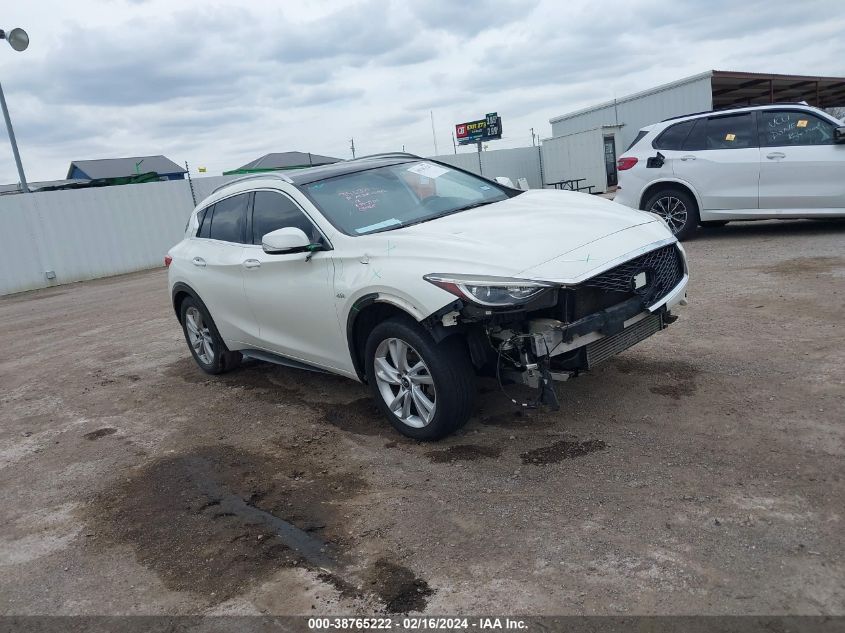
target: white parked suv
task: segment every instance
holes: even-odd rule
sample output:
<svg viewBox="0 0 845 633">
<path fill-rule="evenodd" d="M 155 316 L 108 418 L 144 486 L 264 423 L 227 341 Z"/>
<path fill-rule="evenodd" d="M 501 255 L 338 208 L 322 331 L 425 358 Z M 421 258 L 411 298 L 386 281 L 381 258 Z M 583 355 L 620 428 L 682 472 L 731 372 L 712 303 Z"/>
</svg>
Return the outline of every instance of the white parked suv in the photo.
<svg viewBox="0 0 845 633">
<path fill-rule="evenodd" d="M 663 329 L 677 318 L 670 309 L 685 301 L 688 275 L 684 252 L 661 218 L 585 194 L 544 190 L 519 191 L 453 167 L 406 154 L 387 154 L 296 171 L 252 175 L 221 186 L 192 212 L 184 238 L 167 255 L 172 303 L 196 363 L 212 375 L 234 368 L 244 356 L 286 365 L 334 373 L 367 382 L 381 410 L 400 433 L 419 439 L 438 439 L 462 425 L 472 413 L 476 373 L 496 376 L 503 389 L 517 381 L 537 389 L 536 402 L 557 406 L 552 381 L 567 379 Z"/>
<path fill-rule="evenodd" d="M 619 188 L 614 201 L 633 208 L 648 210 L 662 216 L 680 239 L 691 237 L 698 225 L 722 225 L 731 220 L 749 220 L 783 218 L 845 217 L 845 129 L 842 122 L 821 110 L 802 104 L 774 104 L 695 114 L 671 119 L 643 128 L 618 162 Z"/>
</svg>

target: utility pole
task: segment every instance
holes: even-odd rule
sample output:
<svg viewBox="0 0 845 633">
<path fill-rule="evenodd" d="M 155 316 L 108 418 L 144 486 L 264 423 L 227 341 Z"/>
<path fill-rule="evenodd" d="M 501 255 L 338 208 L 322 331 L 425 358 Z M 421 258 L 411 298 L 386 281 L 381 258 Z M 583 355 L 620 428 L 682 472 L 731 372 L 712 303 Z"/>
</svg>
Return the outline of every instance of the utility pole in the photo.
<svg viewBox="0 0 845 633">
<path fill-rule="evenodd" d="M 535 146 L 535 135 L 533 127 L 531 128 L 530 128 L 532 140 L 532 146 Z"/>
<path fill-rule="evenodd" d="M 6 102 L 2 89 L 2 85 L 0 83 L 0 105 L 5 121 L 10 142 L 12 147 L 13 155 L 16 165 L 20 181 L 22 191 L 26 193 L 30 192 L 23 168 L 17 145 L 16 139 L 12 125 Z"/>
<path fill-rule="evenodd" d="M 479 164 L 479 175 L 483 175 L 482 160 L 481 156 L 482 148 L 482 142 L 480 139 L 477 143 L 478 160 Z"/>
<path fill-rule="evenodd" d="M 352 157 L 353 155 L 353 160 L 355 157 L 355 153 L 354 138 L 352 138 L 351 140 L 350 138 Z"/>
<path fill-rule="evenodd" d="M 437 143 L 435 129 L 433 114 L 433 109 L 430 113 L 432 130 L 434 148 L 434 152 L 435 156 L 438 155 Z"/>
<path fill-rule="evenodd" d="M 0 108 L 3 114 L 19 177 L 22 191 L 26 193 L 30 192 L 26 179 L 8 109 L 3 91 L 0 84 Z M 23 29 L 15 28 L 8 32 L 0 28 L 0 39 L 5 39 L 13 49 L 18 52 L 25 51 L 29 44 L 29 36 Z"/>
<path fill-rule="evenodd" d="M 194 206 L 196 206 L 197 202 L 194 188 L 190 172 L 190 170 L 187 160 L 185 164 L 186 171 L 192 198 Z"/>
</svg>

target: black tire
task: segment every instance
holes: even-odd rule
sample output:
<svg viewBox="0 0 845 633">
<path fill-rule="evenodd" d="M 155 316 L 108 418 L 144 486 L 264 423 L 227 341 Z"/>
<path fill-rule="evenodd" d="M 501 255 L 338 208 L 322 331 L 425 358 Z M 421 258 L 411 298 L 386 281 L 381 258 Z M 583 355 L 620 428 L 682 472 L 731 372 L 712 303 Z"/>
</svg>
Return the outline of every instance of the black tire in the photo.
<svg viewBox="0 0 845 633">
<path fill-rule="evenodd" d="M 724 220 L 720 221 L 699 221 L 700 226 L 707 228 L 719 228 L 724 226 L 728 224 L 728 220 Z"/>
<path fill-rule="evenodd" d="M 180 309 L 180 319 L 187 344 L 192 356 L 199 367 L 208 374 L 220 374 L 233 369 L 240 365 L 242 355 L 238 352 L 232 352 L 227 348 L 207 310 L 203 304 L 192 297 L 187 297 L 182 302 Z M 201 348 L 199 354 L 192 343 L 187 316 L 189 312 L 195 310 L 200 316 L 202 329 L 206 331 L 210 343 L 211 353 L 210 358 L 206 349 Z"/>
<path fill-rule="evenodd" d="M 686 191 L 676 188 L 666 188 L 658 190 L 647 199 L 644 205 L 644 210 L 656 213 L 666 220 L 675 236 L 680 240 L 688 239 L 693 236 L 699 223 L 699 212 L 695 199 Z M 672 201 L 679 201 L 683 206 L 684 218 L 681 222 L 681 216 L 678 209 Z M 666 211 L 667 207 L 672 211 L 670 218 Z"/>
<path fill-rule="evenodd" d="M 403 435 L 419 440 L 437 440 L 450 434 L 463 426 L 471 416 L 476 394 L 475 375 L 466 346 L 460 336 L 452 336 L 436 344 L 427 331 L 410 318 L 393 317 L 377 325 L 369 335 L 365 348 L 365 369 L 372 395 L 380 409 L 390 421 L 394 428 Z M 433 382 L 436 397 L 433 418 L 424 426 L 417 428 L 407 424 L 391 410 L 380 390 L 374 367 L 377 350 L 382 343 L 391 339 L 399 339 L 410 346 L 410 350 L 423 361 Z"/>
</svg>

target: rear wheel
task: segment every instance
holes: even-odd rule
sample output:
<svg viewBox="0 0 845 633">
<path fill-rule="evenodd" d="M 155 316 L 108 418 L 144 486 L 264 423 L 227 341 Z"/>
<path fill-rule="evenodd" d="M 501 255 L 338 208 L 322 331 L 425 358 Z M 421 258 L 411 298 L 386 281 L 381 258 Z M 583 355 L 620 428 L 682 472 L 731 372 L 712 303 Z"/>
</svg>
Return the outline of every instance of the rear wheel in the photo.
<svg viewBox="0 0 845 633">
<path fill-rule="evenodd" d="M 680 240 L 687 239 L 693 235 L 699 222 L 698 208 L 695 201 L 689 193 L 678 189 L 669 188 L 656 191 L 645 203 L 644 209 L 660 216 L 665 220 L 673 234 Z"/>
<path fill-rule="evenodd" d="M 188 297 L 182 301 L 180 312 L 183 329 L 187 343 L 197 365 L 206 372 L 210 374 L 219 374 L 237 367 L 240 363 L 242 357 L 240 353 L 229 351 L 219 334 L 210 316 L 204 306 L 192 297 Z"/>
<path fill-rule="evenodd" d="M 409 319 L 393 318 L 376 325 L 369 337 L 365 349 L 366 371 L 371 391 L 379 407 L 399 432 L 414 439 L 433 440 L 446 436 L 464 425 L 471 415 L 475 394 L 474 372 L 466 350 L 459 338 L 450 337 L 437 344 L 422 327 Z"/>
</svg>

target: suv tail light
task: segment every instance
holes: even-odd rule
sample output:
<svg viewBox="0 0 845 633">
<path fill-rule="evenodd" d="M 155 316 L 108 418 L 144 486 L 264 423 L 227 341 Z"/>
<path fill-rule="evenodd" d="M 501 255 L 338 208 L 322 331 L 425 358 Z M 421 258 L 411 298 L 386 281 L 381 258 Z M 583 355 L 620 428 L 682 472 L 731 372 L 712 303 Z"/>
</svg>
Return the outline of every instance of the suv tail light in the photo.
<svg viewBox="0 0 845 633">
<path fill-rule="evenodd" d="M 617 166 L 618 171 L 622 171 L 630 169 L 636 165 L 638 161 L 637 157 L 622 157 L 618 159 Z"/>
<path fill-rule="evenodd" d="M 164 257 L 164 261 L 165 267 L 169 267 L 170 266 L 172 262 L 172 258 L 169 254 Z"/>
</svg>

